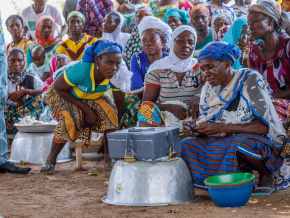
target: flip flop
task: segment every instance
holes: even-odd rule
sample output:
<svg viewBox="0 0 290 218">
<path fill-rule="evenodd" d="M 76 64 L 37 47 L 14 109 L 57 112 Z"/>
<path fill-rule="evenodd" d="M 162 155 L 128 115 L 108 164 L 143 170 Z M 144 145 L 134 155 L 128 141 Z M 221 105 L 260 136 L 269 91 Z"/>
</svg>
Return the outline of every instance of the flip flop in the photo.
<svg viewBox="0 0 290 218">
<path fill-rule="evenodd" d="M 54 167 L 55 169 L 55 164 L 43 164 L 41 171 L 40 169 L 40 174 L 45 175 L 53 175 L 55 174 L 55 170 Z"/>
<path fill-rule="evenodd" d="M 274 192 L 275 188 L 265 187 L 258 187 L 256 185 L 254 190 L 269 190 L 269 192 L 264 192 L 256 193 L 252 193 L 251 196 L 258 196 L 265 195 L 269 195 Z"/>
</svg>

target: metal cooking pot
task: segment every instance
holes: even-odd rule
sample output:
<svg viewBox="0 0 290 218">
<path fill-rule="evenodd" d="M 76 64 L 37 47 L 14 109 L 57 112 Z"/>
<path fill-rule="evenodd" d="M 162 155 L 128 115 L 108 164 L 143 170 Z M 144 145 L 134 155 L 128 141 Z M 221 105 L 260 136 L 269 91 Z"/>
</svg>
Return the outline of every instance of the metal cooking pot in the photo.
<svg viewBox="0 0 290 218">
<path fill-rule="evenodd" d="M 41 133 L 30 133 L 18 132 L 15 136 L 12 143 L 10 159 L 12 161 L 18 163 L 22 160 L 25 161 L 29 161 L 34 164 L 41 164 L 45 162 L 50 151 L 53 136 L 53 132 Z M 72 156 L 71 151 L 67 143 L 61 151 L 57 158 L 57 163 L 67 162 L 72 160 Z"/>
<path fill-rule="evenodd" d="M 185 162 L 180 158 L 170 159 L 155 162 L 143 161 L 137 161 L 132 163 L 128 163 L 121 160 L 117 161 L 111 173 L 108 189 L 107 196 L 103 197 L 103 202 L 114 205 L 135 206 L 149 206 L 173 204 L 179 204 L 196 200 L 197 198 L 194 194 L 191 175 Z"/>
</svg>

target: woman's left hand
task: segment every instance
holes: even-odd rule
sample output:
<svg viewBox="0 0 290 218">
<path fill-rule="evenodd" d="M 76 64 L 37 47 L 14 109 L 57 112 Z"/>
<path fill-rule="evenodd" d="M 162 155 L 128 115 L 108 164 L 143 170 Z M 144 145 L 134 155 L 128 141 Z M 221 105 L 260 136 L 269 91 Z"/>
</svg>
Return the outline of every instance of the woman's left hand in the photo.
<svg viewBox="0 0 290 218">
<path fill-rule="evenodd" d="M 15 102 L 19 99 L 25 95 L 25 90 L 21 90 L 11 93 L 8 94 L 8 99 L 9 99 L 14 102 Z"/>
<path fill-rule="evenodd" d="M 212 122 L 206 122 L 208 123 L 203 123 L 196 126 L 195 129 L 197 131 L 200 133 L 202 133 L 208 135 L 215 135 L 219 133 L 223 132 L 222 126 L 224 125 L 222 123 Z"/>
<path fill-rule="evenodd" d="M 192 117 L 192 119 L 197 119 L 199 115 L 199 109 L 200 97 L 193 97 L 192 101 L 190 101 L 190 103 L 188 105 L 187 113 L 187 117 Z"/>
</svg>

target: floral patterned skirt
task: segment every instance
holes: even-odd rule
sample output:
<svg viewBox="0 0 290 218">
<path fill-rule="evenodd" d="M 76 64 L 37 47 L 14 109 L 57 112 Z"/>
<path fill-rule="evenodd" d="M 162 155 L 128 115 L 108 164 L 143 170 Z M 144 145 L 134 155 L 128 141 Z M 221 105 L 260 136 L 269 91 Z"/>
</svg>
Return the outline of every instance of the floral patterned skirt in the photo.
<svg viewBox="0 0 290 218">
<path fill-rule="evenodd" d="M 59 122 L 54 133 L 53 140 L 57 143 L 64 143 L 68 141 L 74 141 L 78 139 L 82 140 L 85 145 L 89 145 L 91 137 L 92 129 L 88 128 L 85 128 L 85 121 L 84 114 L 80 108 L 73 104 L 65 100 L 58 95 L 54 89 L 53 83 L 48 89 L 47 93 L 49 105 L 54 115 L 58 116 Z M 95 111 L 98 117 L 97 124 L 97 131 L 101 132 L 112 129 L 117 129 L 118 125 L 118 121 L 117 110 L 115 105 L 111 98 L 103 94 L 102 97 L 98 99 L 94 100 L 81 100 L 85 103 L 89 105 L 89 107 Z"/>
</svg>

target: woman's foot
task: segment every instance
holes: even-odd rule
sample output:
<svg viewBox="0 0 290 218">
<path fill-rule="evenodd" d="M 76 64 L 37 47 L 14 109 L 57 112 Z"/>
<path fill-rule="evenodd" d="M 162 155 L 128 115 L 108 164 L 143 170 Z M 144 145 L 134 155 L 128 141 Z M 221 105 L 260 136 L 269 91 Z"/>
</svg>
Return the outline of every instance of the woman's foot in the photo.
<svg viewBox="0 0 290 218">
<path fill-rule="evenodd" d="M 257 187 L 254 188 L 253 193 L 261 193 L 259 194 L 265 193 L 263 194 L 267 195 L 273 192 L 274 190 L 274 179 L 273 175 L 271 171 L 266 171 L 268 172 L 264 174 L 260 174 L 259 178 L 259 182 L 257 186 Z"/>
<path fill-rule="evenodd" d="M 56 162 L 55 161 L 47 160 L 45 164 L 43 164 L 42 169 L 41 167 L 40 173 L 44 175 L 54 175 L 55 173 L 55 166 Z"/>
</svg>

